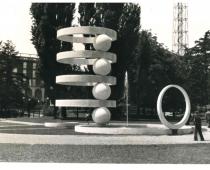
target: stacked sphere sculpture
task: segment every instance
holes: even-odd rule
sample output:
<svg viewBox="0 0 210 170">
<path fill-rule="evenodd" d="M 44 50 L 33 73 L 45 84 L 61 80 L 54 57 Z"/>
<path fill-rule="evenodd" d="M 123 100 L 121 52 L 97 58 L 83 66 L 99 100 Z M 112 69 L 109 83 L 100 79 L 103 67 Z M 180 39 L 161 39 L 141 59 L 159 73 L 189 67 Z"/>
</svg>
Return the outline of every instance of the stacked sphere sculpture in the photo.
<svg viewBox="0 0 210 170">
<path fill-rule="evenodd" d="M 108 36 L 104 34 L 100 35 L 96 37 L 94 42 L 93 45 L 96 50 L 104 51 L 108 51 L 110 49 L 111 45 L 111 43 L 112 39 Z"/>
<path fill-rule="evenodd" d="M 107 84 L 103 83 L 99 83 L 94 86 L 92 91 L 93 95 L 96 99 L 105 100 L 109 98 L 111 94 L 111 89 Z"/>
<path fill-rule="evenodd" d="M 107 107 L 116 107 L 116 100 L 107 100 L 111 94 L 111 90 L 110 85 L 116 85 L 116 78 L 112 76 L 108 75 L 111 71 L 111 63 L 116 63 L 116 54 L 107 51 L 111 48 L 111 42 L 116 40 L 117 36 L 115 31 L 107 28 L 100 27 L 84 26 L 81 27 L 70 27 L 61 29 L 57 31 L 57 38 L 62 41 L 73 43 L 93 44 L 94 50 L 68 51 L 61 52 L 57 54 L 57 61 L 65 64 L 92 65 L 95 75 L 60 75 L 56 76 L 56 83 L 61 85 L 82 86 L 93 86 L 92 93 L 95 99 L 66 99 L 56 100 L 55 105 L 61 107 L 93 107 L 95 108 L 92 114 L 92 117 L 95 123 L 99 125 L 103 125 L 108 123 L 111 117 L 111 113 Z M 83 37 L 73 36 L 77 34 L 81 34 L 90 35 L 90 37 Z"/>
<path fill-rule="evenodd" d="M 103 58 L 101 59 L 99 59 L 94 62 L 93 69 L 94 73 L 101 75 L 106 75 L 110 73 L 111 69 L 111 65 L 108 60 L 107 60 Z"/>
<path fill-rule="evenodd" d="M 111 114 L 109 110 L 105 107 L 101 107 L 96 109 L 93 111 L 92 117 L 94 121 L 95 122 L 100 125 L 102 125 L 108 123 L 111 117 Z"/>
</svg>

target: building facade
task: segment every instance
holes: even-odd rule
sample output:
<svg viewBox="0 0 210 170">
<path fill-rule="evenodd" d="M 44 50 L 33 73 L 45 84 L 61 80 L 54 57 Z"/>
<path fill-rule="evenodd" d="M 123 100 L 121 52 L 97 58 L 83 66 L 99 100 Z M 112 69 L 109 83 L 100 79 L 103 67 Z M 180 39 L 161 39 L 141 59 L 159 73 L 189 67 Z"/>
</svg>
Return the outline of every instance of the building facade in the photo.
<svg viewBox="0 0 210 170">
<path fill-rule="evenodd" d="M 40 77 L 39 70 L 39 64 L 40 66 L 39 58 L 35 55 L 20 53 L 15 57 L 15 67 L 14 71 L 19 73 L 23 73 L 27 78 L 28 79 L 29 87 L 28 89 L 25 89 L 25 94 L 26 92 L 28 96 L 35 98 L 40 101 L 44 101 L 45 97 L 45 93 L 44 84 Z"/>
</svg>

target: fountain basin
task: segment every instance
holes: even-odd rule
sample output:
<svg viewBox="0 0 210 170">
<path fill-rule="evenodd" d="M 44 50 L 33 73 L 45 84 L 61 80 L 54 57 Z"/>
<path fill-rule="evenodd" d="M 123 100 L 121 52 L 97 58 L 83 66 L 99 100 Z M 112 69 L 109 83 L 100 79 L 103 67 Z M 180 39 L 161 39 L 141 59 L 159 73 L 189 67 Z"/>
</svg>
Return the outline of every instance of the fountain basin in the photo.
<svg viewBox="0 0 210 170">
<path fill-rule="evenodd" d="M 78 125 L 78 122 L 45 122 L 44 125 L 46 127 L 53 127 L 51 128 L 55 127 L 54 128 L 60 127 L 65 128 L 72 128 L 76 125 Z"/>
<path fill-rule="evenodd" d="M 172 135 L 172 130 L 167 128 L 163 125 L 159 124 L 143 124 L 137 125 L 139 124 L 133 124 L 128 126 L 120 124 L 111 124 L 104 126 L 99 126 L 95 124 L 90 124 L 88 125 L 76 125 L 75 127 L 75 131 L 78 132 L 90 134 L 108 134 L 127 135 Z M 189 134 L 193 133 L 193 128 L 190 126 L 183 126 L 183 127 L 177 130 L 177 135 Z"/>
</svg>

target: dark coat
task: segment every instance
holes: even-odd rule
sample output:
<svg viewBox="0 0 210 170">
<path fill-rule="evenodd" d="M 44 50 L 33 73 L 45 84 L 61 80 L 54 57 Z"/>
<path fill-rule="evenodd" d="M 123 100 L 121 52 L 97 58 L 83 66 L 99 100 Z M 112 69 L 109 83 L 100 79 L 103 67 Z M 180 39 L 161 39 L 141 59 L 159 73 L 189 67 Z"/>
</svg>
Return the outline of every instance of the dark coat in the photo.
<svg viewBox="0 0 210 170">
<path fill-rule="evenodd" d="M 202 124 L 200 116 L 196 115 L 195 115 L 194 119 L 194 123 L 196 127 L 201 127 L 201 123 Z"/>
</svg>

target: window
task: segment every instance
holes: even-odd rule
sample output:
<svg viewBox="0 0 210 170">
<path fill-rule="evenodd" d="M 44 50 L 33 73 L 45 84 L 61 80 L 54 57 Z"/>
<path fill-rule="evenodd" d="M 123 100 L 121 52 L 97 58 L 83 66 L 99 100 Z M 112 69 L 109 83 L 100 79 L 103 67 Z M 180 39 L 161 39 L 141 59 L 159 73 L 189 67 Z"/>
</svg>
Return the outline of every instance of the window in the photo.
<svg viewBox="0 0 210 170">
<path fill-rule="evenodd" d="M 35 63 L 33 63 L 33 69 L 36 69 L 37 64 Z"/>
<path fill-rule="evenodd" d="M 23 70 L 23 74 L 25 74 L 26 76 L 27 71 L 25 70 Z"/>
<path fill-rule="evenodd" d="M 32 86 L 36 86 L 36 80 L 34 78 L 32 81 Z"/>
<path fill-rule="evenodd" d="M 32 86 L 32 82 L 30 78 L 29 82 L 29 86 Z"/>
<path fill-rule="evenodd" d="M 27 67 L 27 62 L 23 62 L 23 69 L 26 69 Z"/>
<path fill-rule="evenodd" d="M 17 68 L 14 68 L 13 71 L 13 73 L 17 73 L 18 69 L 17 71 Z"/>
<path fill-rule="evenodd" d="M 33 71 L 33 76 L 32 74 L 33 78 L 36 78 L 36 73 L 37 72 Z"/>
</svg>

